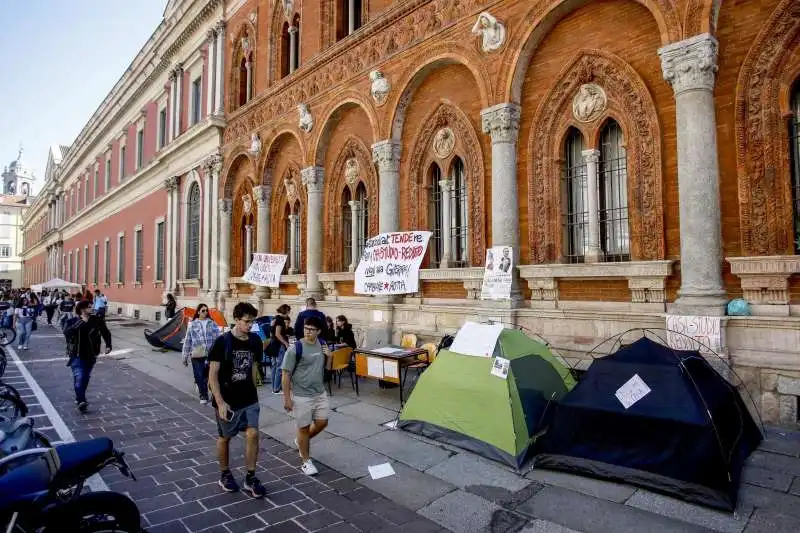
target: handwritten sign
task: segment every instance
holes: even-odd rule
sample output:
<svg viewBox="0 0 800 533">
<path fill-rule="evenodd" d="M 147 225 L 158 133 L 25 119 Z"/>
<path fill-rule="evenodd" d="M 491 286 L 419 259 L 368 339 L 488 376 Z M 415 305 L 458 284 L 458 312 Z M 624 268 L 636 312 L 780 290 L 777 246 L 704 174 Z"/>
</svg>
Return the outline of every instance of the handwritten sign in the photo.
<svg viewBox="0 0 800 533">
<path fill-rule="evenodd" d="M 616 397 L 626 410 L 646 396 L 652 391 L 637 373 L 630 379 L 617 390 L 615 394 Z"/>
<path fill-rule="evenodd" d="M 513 269 L 513 252 L 512 248 L 504 246 L 496 246 L 486 250 L 486 259 L 484 276 L 481 288 L 481 299 L 486 300 L 498 300 L 509 299 L 511 290 Z"/>
<path fill-rule="evenodd" d="M 698 351 L 702 353 L 712 353 L 720 354 L 724 345 L 722 337 L 721 317 L 687 316 L 667 315 L 667 342 L 670 347 L 677 350 Z"/>
<path fill-rule="evenodd" d="M 280 277 L 286 261 L 287 256 L 285 255 L 260 253 L 255 253 L 251 264 L 242 279 L 250 284 L 275 288 L 279 287 Z"/>
<path fill-rule="evenodd" d="M 367 295 L 386 295 L 409 294 L 418 292 L 419 280 L 419 268 L 426 251 L 431 232 L 423 231 L 382 233 L 367 240 L 358 266 L 355 272 L 355 293 Z"/>
</svg>

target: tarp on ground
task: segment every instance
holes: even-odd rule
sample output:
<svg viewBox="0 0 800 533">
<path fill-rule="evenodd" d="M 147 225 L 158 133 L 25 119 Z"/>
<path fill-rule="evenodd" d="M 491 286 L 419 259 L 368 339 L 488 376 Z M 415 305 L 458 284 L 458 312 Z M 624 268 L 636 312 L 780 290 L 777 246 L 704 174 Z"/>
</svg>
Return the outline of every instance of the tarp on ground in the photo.
<svg viewBox="0 0 800 533">
<path fill-rule="evenodd" d="M 196 309 L 189 307 L 178 309 L 174 317 L 161 327 L 154 331 L 145 328 L 144 334 L 148 343 L 157 348 L 167 349 L 177 351 L 181 351 L 183 342 L 189 322 L 193 319 Z M 209 308 L 209 314 L 211 319 L 222 328 L 228 326 L 224 316 L 220 311 L 214 308 Z"/>
<path fill-rule="evenodd" d="M 530 452 L 536 436 L 553 410 L 553 403 L 571 390 L 575 382 L 568 369 L 564 367 L 545 345 L 530 338 L 519 330 L 503 329 L 498 338 L 493 357 L 479 357 L 457 353 L 448 349 L 441 350 L 431 366 L 424 371 L 400 414 L 398 428 L 451 444 L 518 468 L 522 466 Z M 491 373 L 497 356 L 506 359 L 510 362 L 506 380 Z"/>
<path fill-rule="evenodd" d="M 742 464 L 763 437 L 735 387 L 717 373 L 699 352 L 675 350 L 644 337 L 612 354 L 594 361 L 578 385 L 560 401 L 553 420 L 544 437 L 538 441 L 535 466 L 637 485 L 687 501 L 729 511 L 735 510 Z M 617 397 L 619 389 L 634 380 L 646 385 L 633 395 L 620 394 L 628 407 Z"/>
</svg>

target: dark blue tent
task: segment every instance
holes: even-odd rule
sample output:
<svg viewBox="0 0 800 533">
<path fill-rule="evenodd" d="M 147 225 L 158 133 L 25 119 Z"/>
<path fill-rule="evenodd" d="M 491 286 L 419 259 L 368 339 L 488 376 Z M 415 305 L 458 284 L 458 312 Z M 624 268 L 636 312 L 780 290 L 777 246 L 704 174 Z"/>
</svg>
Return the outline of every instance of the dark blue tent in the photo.
<svg viewBox="0 0 800 533">
<path fill-rule="evenodd" d="M 595 360 L 577 386 L 560 401 L 551 424 L 539 445 L 535 466 L 637 485 L 688 501 L 730 511 L 735 510 L 742 463 L 763 438 L 736 389 L 711 367 L 700 353 L 674 350 L 647 338 L 642 338 L 606 357 Z M 637 374 L 651 391 L 626 409 L 614 393 Z"/>
</svg>

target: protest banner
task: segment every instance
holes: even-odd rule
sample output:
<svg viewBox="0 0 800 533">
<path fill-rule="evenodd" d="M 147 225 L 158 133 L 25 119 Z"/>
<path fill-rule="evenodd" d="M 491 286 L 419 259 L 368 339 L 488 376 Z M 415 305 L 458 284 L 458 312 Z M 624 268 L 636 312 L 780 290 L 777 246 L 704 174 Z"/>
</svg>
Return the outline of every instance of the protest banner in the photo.
<svg viewBox="0 0 800 533">
<path fill-rule="evenodd" d="M 679 350 L 696 351 L 706 354 L 711 353 L 722 354 L 724 349 L 723 331 L 721 324 L 721 317 L 715 316 L 691 316 L 667 315 L 667 343 L 671 348 Z"/>
<path fill-rule="evenodd" d="M 431 232 L 425 231 L 399 232 L 383 233 L 367 240 L 358 266 L 355 272 L 355 293 L 365 295 L 394 295 L 415 293 L 419 291 L 419 267 L 425 255 Z"/>
<path fill-rule="evenodd" d="M 243 277 L 243 281 L 255 285 L 275 288 L 279 287 L 281 273 L 283 270 L 287 257 L 287 255 L 259 253 L 255 253 L 252 262 Z"/>
<path fill-rule="evenodd" d="M 487 249 L 484 276 L 481 288 L 481 299 L 486 300 L 498 300 L 509 299 L 511 290 L 513 270 L 513 248 L 505 246 L 497 246 Z"/>
</svg>

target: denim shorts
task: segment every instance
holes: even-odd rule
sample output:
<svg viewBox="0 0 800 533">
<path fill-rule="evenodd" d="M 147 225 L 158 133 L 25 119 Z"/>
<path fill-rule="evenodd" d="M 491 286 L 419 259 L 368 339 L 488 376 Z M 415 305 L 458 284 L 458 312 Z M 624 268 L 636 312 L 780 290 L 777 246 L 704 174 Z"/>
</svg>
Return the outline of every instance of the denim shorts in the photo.
<svg viewBox="0 0 800 533">
<path fill-rule="evenodd" d="M 218 412 L 215 411 L 219 436 L 225 438 L 230 438 L 235 436 L 240 432 L 245 430 L 251 427 L 257 429 L 259 428 L 259 421 L 260 407 L 259 403 L 255 403 L 240 409 L 234 410 L 233 415 L 230 421 L 220 419 Z"/>
</svg>

